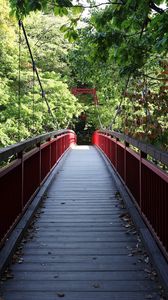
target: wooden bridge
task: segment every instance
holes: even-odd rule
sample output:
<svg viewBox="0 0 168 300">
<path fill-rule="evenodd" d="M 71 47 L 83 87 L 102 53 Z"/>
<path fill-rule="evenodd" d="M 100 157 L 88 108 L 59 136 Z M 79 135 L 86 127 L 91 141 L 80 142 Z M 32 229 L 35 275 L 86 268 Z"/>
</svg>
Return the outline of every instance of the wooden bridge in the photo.
<svg viewBox="0 0 168 300">
<path fill-rule="evenodd" d="M 120 300 L 167 299 L 166 295 L 168 284 L 168 266 L 167 262 L 168 246 L 167 221 L 168 207 L 168 175 L 160 166 L 166 166 L 168 161 L 168 155 L 150 146 L 115 132 L 105 131 L 96 131 L 93 136 L 93 146 L 76 146 L 76 134 L 68 129 L 43 135 L 4 149 L 0 150 L 0 160 L 3 166 L 0 172 L 0 236 L 1 240 L 0 263 L 1 274 L 0 289 L 0 300 L 53 300 L 63 298 L 70 300 Z M 157 161 L 159 166 L 152 163 L 151 159 Z"/>
</svg>

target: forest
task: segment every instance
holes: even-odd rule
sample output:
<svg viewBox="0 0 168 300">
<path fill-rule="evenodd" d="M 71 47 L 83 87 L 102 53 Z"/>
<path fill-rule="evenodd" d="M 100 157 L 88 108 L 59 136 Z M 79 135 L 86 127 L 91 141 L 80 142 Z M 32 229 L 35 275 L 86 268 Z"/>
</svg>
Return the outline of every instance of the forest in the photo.
<svg viewBox="0 0 168 300">
<path fill-rule="evenodd" d="M 98 2 L 90 0 L 84 3 L 79 1 L 73 3 L 69 0 L 0 0 L 1 7 L 0 16 L 0 147 L 4 147 L 30 137 L 49 131 L 66 128 L 76 128 L 82 114 L 86 115 L 86 122 L 83 131 L 91 133 L 95 129 L 108 129 L 121 132 L 154 145 L 164 150 L 168 150 L 168 8 L 168 1 L 154 0 L 121 0 Z M 94 104 L 92 95 L 86 95 L 74 96 L 71 92 L 72 87 L 87 88 L 96 88 L 99 105 Z M 32 60 L 20 22 L 22 20 L 33 56 L 34 64 Z M 36 74 L 37 69 L 43 88 L 42 92 Z M 84 13 L 87 8 L 88 14 Z"/>
</svg>

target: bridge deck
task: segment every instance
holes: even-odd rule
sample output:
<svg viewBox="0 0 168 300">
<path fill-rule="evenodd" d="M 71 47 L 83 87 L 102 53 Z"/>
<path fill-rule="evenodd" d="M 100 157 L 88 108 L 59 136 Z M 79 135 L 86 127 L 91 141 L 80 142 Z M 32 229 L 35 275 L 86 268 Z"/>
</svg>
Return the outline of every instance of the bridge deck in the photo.
<svg viewBox="0 0 168 300">
<path fill-rule="evenodd" d="M 78 146 L 70 152 L 59 173 L 54 180 L 48 191 L 47 196 L 35 218 L 34 225 L 30 228 L 26 238 L 22 242 L 14 258 L 15 263 L 11 267 L 11 273 L 7 277 L 12 279 L 1 282 L 2 292 L 2 300 L 53 300 L 64 298 L 68 300 L 88 300 L 141 299 L 160 299 L 158 283 L 150 278 L 152 274 L 147 257 L 146 261 L 141 243 L 135 231 L 125 213 L 125 209 L 112 179 L 102 159 L 93 147 L 83 146 Z"/>
</svg>

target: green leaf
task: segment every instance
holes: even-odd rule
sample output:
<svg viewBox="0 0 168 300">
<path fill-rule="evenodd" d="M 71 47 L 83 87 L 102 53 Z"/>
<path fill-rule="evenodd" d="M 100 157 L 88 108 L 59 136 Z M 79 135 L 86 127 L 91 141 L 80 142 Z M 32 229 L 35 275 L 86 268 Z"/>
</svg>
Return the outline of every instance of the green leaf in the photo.
<svg viewBox="0 0 168 300">
<path fill-rule="evenodd" d="M 55 6 L 54 9 L 54 13 L 56 16 L 60 15 L 58 16 L 68 15 L 68 11 L 67 8 L 63 7 Z"/>
<path fill-rule="evenodd" d="M 81 14 L 84 10 L 85 9 L 81 6 L 75 6 L 71 8 L 71 10 L 73 14 L 73 15 L 77 15 Z"/>
<path fill-rule="evenodd" d="M 64 7 L 62 8 L 62 12 L 64 15 L 68 15 L 68 9 Z"/>
<path fill-rule="evenodd" d="M 54 8 L 54 14 L 57 15 L 55 16 L 60 15 L 60 7 L 56 6 Z"/>
<path fill-rule="evenodd" d="M 61 26 L 60 29 L 61 32 L 65 32 L 70 28 L 68 26 L 64 24 L 64 25 Z"/>
</svg>

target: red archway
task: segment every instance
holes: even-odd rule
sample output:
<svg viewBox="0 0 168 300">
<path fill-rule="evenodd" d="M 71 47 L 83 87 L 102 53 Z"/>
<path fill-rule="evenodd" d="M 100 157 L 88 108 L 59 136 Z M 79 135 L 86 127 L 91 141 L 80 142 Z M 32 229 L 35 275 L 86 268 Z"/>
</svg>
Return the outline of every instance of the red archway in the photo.
<svg viewBox="0 0 168 300">
<path fill-rule="evenodd" d="M 93 95 L 94 104 L 97 105 L 98 105 L 98 100 L 96 92 L 96 89 L 94 88 L 77 88 L 75 87 L 71 89 L 71 93 L 76 96 L 76 95 L 83 94 L 89 94 Z"/>
</svg>

